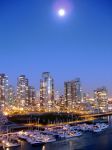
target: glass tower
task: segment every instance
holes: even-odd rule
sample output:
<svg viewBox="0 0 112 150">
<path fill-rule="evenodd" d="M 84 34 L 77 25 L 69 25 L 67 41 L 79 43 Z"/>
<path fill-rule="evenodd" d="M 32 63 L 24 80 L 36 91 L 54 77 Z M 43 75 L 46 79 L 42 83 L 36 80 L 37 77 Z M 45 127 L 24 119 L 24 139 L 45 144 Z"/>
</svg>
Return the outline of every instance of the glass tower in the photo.
<svg viewBox="0 0 112 150">
<path fill-rule="evenodd" d="M 43 107 L 47 112 L 47 110 L 50 111 L 52 110 L 52 108 L 54 101 L 54 81 L 49 72 L 44 72 L 42 75 L 42 79 L 40 81 L 40 106 Z"/>
</svg>

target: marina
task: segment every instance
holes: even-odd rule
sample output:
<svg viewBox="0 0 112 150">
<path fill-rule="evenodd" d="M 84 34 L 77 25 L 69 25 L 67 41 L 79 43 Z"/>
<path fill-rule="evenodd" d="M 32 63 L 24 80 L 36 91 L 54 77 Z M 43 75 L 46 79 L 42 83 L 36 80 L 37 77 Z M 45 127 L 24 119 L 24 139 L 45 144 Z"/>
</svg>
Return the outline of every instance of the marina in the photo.
<svg viewBox="0 0 112 150">
<path fill-rule="evenodd" d="M 24 142 L 31 145 L 32 146 L 42 147 L 45 146 L 50 143 L 52 144 L 58 142 L 60 142 L 68 140 L 73 140 L 76 138 L 78 138 L 87 134 L 97 134 L 101 133 L 109 128 L 109 125 L 105 123 L 101 123 L 91 124 L 84 123 L 82 124 L 78 124 L 74 126 L 67 125 L 63 125 L 52 127 L 48 127 L 43 130 L 36 130 L 38 129 L 32 130 L 24 130 L 16 132 L 10 133 L 12 132 L 8 133 L 8 132 L 0 136 L 0 147 L 4 149 L 9 148 L 16 148 L 14 147 L 21 149 L 22 144 L 23 140 Z"/>
</svg>

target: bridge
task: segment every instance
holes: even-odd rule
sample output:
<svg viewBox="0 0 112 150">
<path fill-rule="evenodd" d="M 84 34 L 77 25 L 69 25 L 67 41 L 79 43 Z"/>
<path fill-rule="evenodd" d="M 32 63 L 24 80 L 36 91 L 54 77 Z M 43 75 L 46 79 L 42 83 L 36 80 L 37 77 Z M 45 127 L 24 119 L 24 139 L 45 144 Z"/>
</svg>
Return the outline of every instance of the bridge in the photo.
<svg viewBox="0 0 112 150">
<path fill-rule="evenodd" d="M 85 114 L 80 116 L 85 117 L 96 117 L 94 118 L 101 117 L 108 116 L 112 115 L 112 112 L 106 112 L 104 113 L 92 114 Z"/>
</svg>

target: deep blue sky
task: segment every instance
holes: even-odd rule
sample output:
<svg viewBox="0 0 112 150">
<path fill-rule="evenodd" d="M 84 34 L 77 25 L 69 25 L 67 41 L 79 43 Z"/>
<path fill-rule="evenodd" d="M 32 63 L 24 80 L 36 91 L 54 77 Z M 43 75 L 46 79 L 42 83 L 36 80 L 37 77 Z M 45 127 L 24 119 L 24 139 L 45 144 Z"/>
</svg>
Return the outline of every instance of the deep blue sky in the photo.
<svg viewBox="0 0 112 150">
<path fill-rule="evenodd" d="M 107 86 L 112 91 L 112 0 L 70 0 L 71 10 L 68 15 L 63 18 L 58 18 L 56 10 L 55 12 L 54 7 L 56 0 L 0 0 L 0 73 L 4 72 L 8 74 L 10 83 L 16 86 L 16 78 L 21 74 L 26 74 L 29 79 L 31 84 L 35 86 L 36 88 L 39 87 L 39 82 L 41 75 L 42 71 L 50 71 L 55 80 L 56 87 L 62 89 L 64 81 L 73 79 L 76 77 L 80 77 L 82 82 L 83 88 L 89 91 L 103 85 Z M 59 4 L 62 8 L 61 4 Z"/>
</svg>

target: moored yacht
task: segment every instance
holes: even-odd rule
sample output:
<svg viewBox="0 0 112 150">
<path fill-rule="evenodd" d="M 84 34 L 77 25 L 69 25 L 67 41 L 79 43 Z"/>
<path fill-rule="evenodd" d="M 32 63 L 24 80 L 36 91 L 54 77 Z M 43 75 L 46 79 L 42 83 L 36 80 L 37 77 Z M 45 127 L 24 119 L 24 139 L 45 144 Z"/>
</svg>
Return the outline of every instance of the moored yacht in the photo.
<svg viewBox="0 0 112 150">
<path fill-rule="evenodd" d="M 38 141 L 34 138 L 27 138 L 27 142 L 32 145 L 43 145 L 45 143 L 43 142 L 38 140 Z"/>
<path fill-rule="evenodd" d="M 73 132 L 66 132 L 65 134 L 65 138 L 71 138 L 75 137 L 75 133 Z"/>
<path fill-rule="evenodd" d="M 74 131 L 75 137 L 78 137 L 82 135 L 82 132 L 76 131 Z"/>
<path fill-rule="evenodd" d="M 97 129 L 93 129 L 93 132 L 97 133 L 102 131 L 102 129 L 100 128 L 95 128 Z"/>
<path fill-rule="evenodd" d="M 44 144 L 45 143 L 49 143 L 54 142 L 57 140 L 52 136 L 45 136 L 43 139 Z"/>
<path fill-rule="evenodd" d="M 26 140 L 28 136 L 29 135 L 25 132 L 21 131 L 18 133 L 18 138 L 23 139 L 21 140 Z"/>
</svg>

